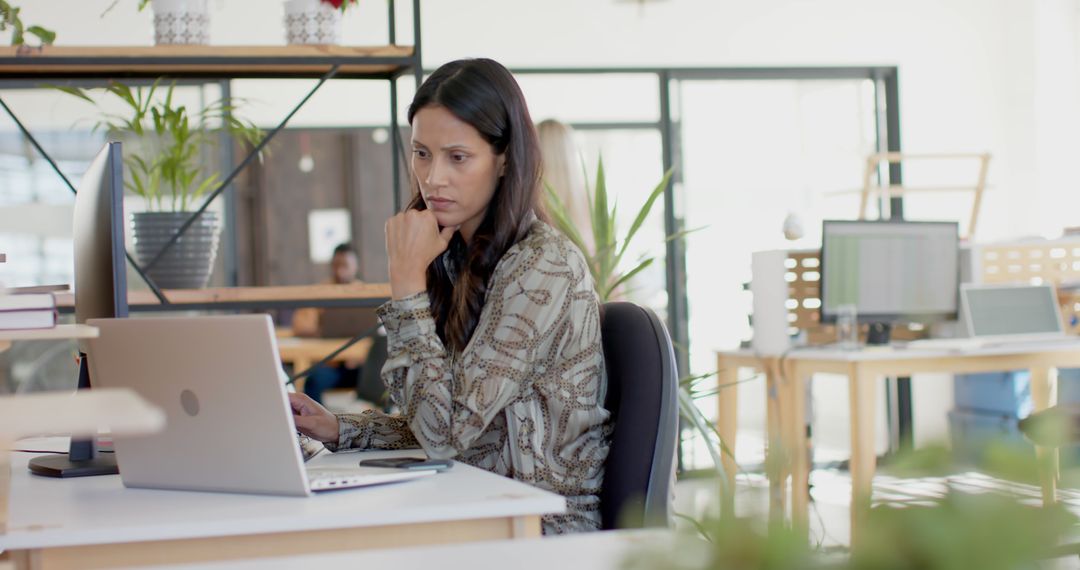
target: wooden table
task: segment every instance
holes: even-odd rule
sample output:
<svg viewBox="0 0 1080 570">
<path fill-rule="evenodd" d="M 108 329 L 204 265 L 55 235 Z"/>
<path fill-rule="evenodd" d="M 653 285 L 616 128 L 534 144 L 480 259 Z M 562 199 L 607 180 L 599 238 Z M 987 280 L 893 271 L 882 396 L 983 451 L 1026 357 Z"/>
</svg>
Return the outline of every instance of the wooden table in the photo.
<svg viewBox="0 0 1080 570">
<path fill-rule="evenodd" d="M 162 292 L 171 305 L 164 305 L 148 290 L 128 291 L 128 304 L 132 309 L 148 311 L 159 310 L 221 310 L 260 309 L 280 307 L 378 306 L 391 298 L 390 283 L 372 283 L 358 282 L 347 284 L 324 284 L 297 286 L 231 287 L 192 289 L 167 289 Z M 57 306 L 63 311 L 74 306 L 74 294 L 70 292 L 56 293 Z"/>
<path fill-rule="evenodd" d="M 565 498 L 518 481 L 459 463 L 448 472 L 394 484 L 336 491 L 308 497 L 284 497 L 124 488 L 118 475 L 68 479 L 51 479 L 31 475 L 25 465 L 33 454 L 14 454 L 8 534 L 0 534 L 0 549 L 9 550 L 19 569 L 96 568 L 158 564 L 175 564 L 276 557 L 500 539 L 540 537 L 540 515 L 565 512 Z M 311 464 L 332 467 L 352 466 L 361 459 L 416 454 L 412 451 L 323 454 L 313 459 Z"/>
<path fill-rule="evenodd" d="M 345 568 L 391 570 L 432 570 L 433 566 L 441 570 L 505 570 L 510 563 L 515 570 L 549 570 L 553 568 L 604 570 L 619 570 L 625 567 L 627 559 L 644 550 L 655 552 L 673 552 L 677 547 L 675 532 L 666 529 L 622 530 L 565 535 L 526 540 L 479 542 L 463 544 L 309 555 L 271 559 L 263 558 L 226 563 L 183 565 L 166 564 L 131 570 L 276 570 Z"/>
<path fill-rule="evenodd" d="M 826 373 L 848 376 L 851 430 L 852 528 L 851 534 L 853 547 L 859 538 L 859 523 L 869 504 L 876 461 L 874 449 L 877 378 L 889 376 L 908 376 L 925 373 L 968 373 L 1019 370 L 1030 370 L 1033 402 L 1036 412 L 1050 406 L 1049 370 L 1053 368 L 1080 367 L 1080 338 L 1063 342 L 1034 345 L 999 346 L 965 350 L 884 347 L 849 351 L 807 348 L 793 350 L 784 357 L 758 357 L 750 350 L 718 351 L 719 382 L 723 385 L 734 381 L 740 366 L 765 371 L 769 402 L 767 430 L 771 453 L 779 446 L 789 459 L 790 469 L 779 473 L 779 481 L 770 481 L 781 501 L 771 509 L 783 509 L 783 482 L 791 475 L 791 512 L 794 525 L 807 529 L 809 497 L 806 483 L 810 472 L 809 455 L 806 451 L 806 381 L 815 374 Z M 737 416 L 737 397 L 734 387 L 719 391 L 720 434 L 727 445 L 734 450 Z M 1044 501 L 1053 502 L 1055 494 L 1053 473 L 1043 484 Z M 1054 455 L 1054 450 L 1037 450 L 1041 456 Z"/>
<path fill-rule="evenodd" d="M 351 339 L 339 338 L 309 338 L 292 336 L 289 329 L 278 329 L 278 348 L 280 357 L 283 363 L 291 364 L 295 373 L 304 371 L 320 360 L 338 349 Z M 356 361 L 362 364 L 366 359 L 373 342 L 371 337 L 359 340 L 329 361 L 334 364 L 350 361 Z M 297 391 L 303 392 L 304 377 L 295 381 Z"/>
</svg>

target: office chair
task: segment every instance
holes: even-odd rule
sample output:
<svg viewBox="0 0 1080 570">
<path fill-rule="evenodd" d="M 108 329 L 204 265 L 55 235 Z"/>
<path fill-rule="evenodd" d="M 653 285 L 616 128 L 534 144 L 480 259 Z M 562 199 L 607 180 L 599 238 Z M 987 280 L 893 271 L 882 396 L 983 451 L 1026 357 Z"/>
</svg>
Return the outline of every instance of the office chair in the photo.
<svg viewBox="0 0 1080 570">
<path fill-rule="evenodd" d="M 602 529 L 657 527 L 669 526 L 675 462 L 675 448 L 678 431 L 678 378 L 672 342 L 662 322 L 651 310 L 626 302 L 609 302 L 601 306 L 601 334 L 608 378 L 605 406 L 611 413 L 614 426 L 600 497 Z"/>
<path fill-rule="evenodd" d="M 381 377 L 381 371 L 387 359 L 388 344 L 387 337 L 380 334 L 374 334 L 372 338 L 372 344 L 357 381 L 356 392 L 359 398 L 375 404 L 385 411 L 389 411 L 390 405 L 389 393 Z"/>
</svg>

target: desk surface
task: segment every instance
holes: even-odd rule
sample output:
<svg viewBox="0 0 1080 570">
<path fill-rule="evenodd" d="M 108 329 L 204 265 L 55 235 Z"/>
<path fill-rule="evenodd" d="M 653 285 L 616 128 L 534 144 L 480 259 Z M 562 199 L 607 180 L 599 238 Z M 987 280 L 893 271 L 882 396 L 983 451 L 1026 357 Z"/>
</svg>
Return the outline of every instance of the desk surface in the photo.
<svg viewBox="0 0 1080 570">
<path fill-rule="evenodd" d="M 783 355 L 759 355 L 755 350 L 747 348 L 717 351 L 719 355 L 743 358 L 765 358 L 774 357 L 789 360 L 823 360 L 851 362 L 867 362 L 887 360 L 921 359 L 939 357 L 979 357 L 1005 355 L 1047 353 L 1080 351 L 1080 337 L 1070 338 L 1060 341 L 1048 341 L 1044 343 L 1021 343 L 992 345 L 974 348 L 935 348 L 923 346 L 911 347 L 896 345 L 845 350 L 830 346 L 814 347 L 798 347 L 790 350 Z"/>
<path fill-rule="evenodd" d="M 304 568 L 324 569 L 335 568 L 369 568 L 403 570 L 503 570 L 511 566 L 515 570 L 549 570 L 553 568 L 585 568 L 599 570 L 615 570 L 622 567 L 625 559 L 639 549 L 650 547 L 665 547 L 674 538 L 674 534 L 666 530 L 634 530 L 630 531 L 611 531 L 513 541 L 494 541 L 442 546 L 427 546 L 404 549 L 373 550 L 331 554 L 319 554 L 271 559 L 264 558 L 222 563 L 150 566 L 144 568 L 162 570 L 268 570 Z"/>
<path fill-rule="evenodd" d="M 434 476 L 394 484 L 323 493 L 303 498 L 135 489 L 124 488 L 118 475 L 65 480 L 32 476 L 25 465 L 33 454 L 17 453 L 12 456 L 11 498 L 8 534 L 0 535 L 0 549 L 23 549 L 211 537 L 343 528 L 350 528 L 535 515 L 566 512 L 564 497 L 463 464 L 456 464 L 452 470 Z M 417 454 L 417 450 L 407 451 L 322 454 L 308 464 L 323 466 L 352 466 L 362 458 Z"/>
</svg>

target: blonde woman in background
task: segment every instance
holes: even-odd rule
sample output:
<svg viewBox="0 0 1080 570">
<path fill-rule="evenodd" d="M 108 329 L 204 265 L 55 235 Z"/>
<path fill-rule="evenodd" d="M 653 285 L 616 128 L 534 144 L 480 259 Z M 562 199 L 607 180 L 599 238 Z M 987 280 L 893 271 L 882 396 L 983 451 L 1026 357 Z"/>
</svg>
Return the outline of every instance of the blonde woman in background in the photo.
<svg viewBox="0 0 1080 570">
<path fill-rule="evenodd" d="M 595 248 L 589 209 L 589 200 L 583 168 L 583 160 L 575 142 L 573 129 L 562 122 L 552 119 L 546 119 L 536 125 L 543 162 L 542 177 L 543 185 L 551 187 L 564 205 L 571 221 L 580 231 L 587 255 L 591 255 Z M 545 204 L 548 200 L 545 187 Z"/>
</svg>

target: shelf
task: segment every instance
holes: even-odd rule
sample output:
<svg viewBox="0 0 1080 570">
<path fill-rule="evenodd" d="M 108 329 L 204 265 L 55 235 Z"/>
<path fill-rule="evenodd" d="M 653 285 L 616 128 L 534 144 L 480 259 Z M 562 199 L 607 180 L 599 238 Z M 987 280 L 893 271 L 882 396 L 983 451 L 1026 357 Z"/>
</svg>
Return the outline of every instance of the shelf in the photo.
<svg viewBox="0 0 1080 570">
<path fill-rule="evenodd" d="M 96 338 L 99 334 L 99 329 L 87 325 L 73 324 L 60 324 L 52 328 L 42 329 L 20 329 L 0 330 L 0 352 L 7 351 L 13 341 L 36 340 L 54 340 L 88 338 Z"/>
<path fill-rule="evenodd" d="M 219 310 L 260 309 L 307 306 L 313 307 L 378 306 L 391 298 L 391 291 L 388 283 L 357 283 L 345 285 L 327 285 L 242 287 L 164 290 L 163 293 L 171 304 L 163 306 L 150 291 L 131 291 L 128 296 L 130 309 L 142 311 L 167 310 Z M 56 297 L 58 307 L 64 312 L 70 312 L 74 302 L 73 293 L 58 293 Z"/>
<path fill-rule="evenodd" d="M 127 388 L 95 388 L 73 392 L 45 392 L 29 394 L 0 396 L 0 436 L 13 440 L 20 437 L 48 434 L 57 434 L 81 436 L 94 436 L 102 429 L 109 429 L 113 435 L 135 435 L 157 432 L 165 426 L 165 413 Z"/>
<path fill-rule="evenodd" d="M 88 338 L 95 338 L 99 336 L 99 329 L 91 326 L 78 324 L 59 324 L 52 328 L 42 329 L 26 329 L 0 330 L 0 344 L 5 342 L 29 340 L 46 340 Z"/>
<path fill-rule="evenodd" d="M 376 46 L 298 45 L 280 46 L 245 46 L 163 45 L 157 46 L 102 47 L 48 46 L 41 48 L 0 47 L 0 77 L 7 79 L 55 79 L 124 77 L 129 78 L 155 78 L 160 76 L 198 78 L 231 78 L 260 77 L 316 78 L 323 76 L 335 65 L 340 66 L 336 76 L 340 78 L 392 78 L 414 66 L 413 47 L 396 45 Z"/>
</svg>

